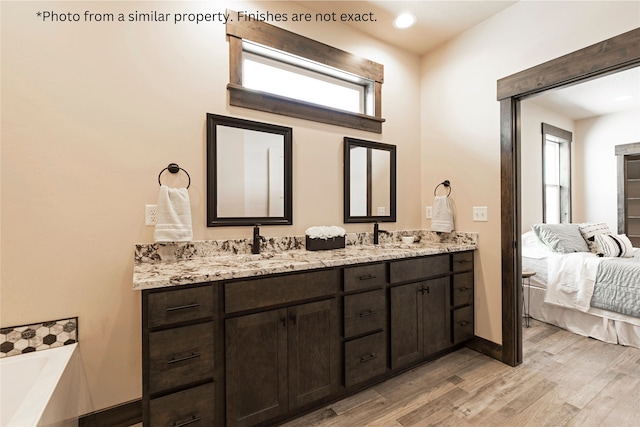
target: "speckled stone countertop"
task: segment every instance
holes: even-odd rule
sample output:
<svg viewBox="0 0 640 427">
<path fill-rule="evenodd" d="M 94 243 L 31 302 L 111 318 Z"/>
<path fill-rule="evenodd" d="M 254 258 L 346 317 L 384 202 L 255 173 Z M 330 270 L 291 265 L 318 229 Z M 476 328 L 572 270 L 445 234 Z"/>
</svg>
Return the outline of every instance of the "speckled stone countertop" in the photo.
<svg viewBox="0 0 640 427">
<path fill-rule="evenodd" d="M 280 273 L 300 271 L 445 253 L 472 250 L 477 249 L 477 233 L 452 233 L 443 235 L 425 230 L 405 230 L 381 236 L 380 245 L 372 245 L 371 233 L 347 234 L 347 246 L 343 249 L 316 251 L 308 251 L 304 249 L 304 237 L 271 238 L 264 242 L 261 254 L 250 254 L 251 243 L 250 239 L 177 243 L 160 243 L 136 245 L 133 285 L 133 290 L 141 290 L 250 277 Z M 417 241 L 412 244 L 400 244 L 400 237 L 414 235 Z"/>
</svg>

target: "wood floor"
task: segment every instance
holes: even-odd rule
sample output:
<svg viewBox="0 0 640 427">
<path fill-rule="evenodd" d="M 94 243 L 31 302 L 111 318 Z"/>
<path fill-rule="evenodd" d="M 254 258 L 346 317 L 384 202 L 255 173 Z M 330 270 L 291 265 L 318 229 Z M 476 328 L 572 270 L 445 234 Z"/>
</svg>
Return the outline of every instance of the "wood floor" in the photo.
<svg viewBox="0 0 640 427">
<path fill-rule="evenodd" d="M 285 424 L 286 427 L 340 427 L 372 426 L 389 427 L 429 426 L 616 426 L 640 426 L 640 349 L 610 344 L 579 336 L 547 324 L 533 320 L 530 328 L 524 328 L 524 363 L 513 368 L 471 350 L 463 349 L 380 384 L 375 387 Z"/>
</svg>

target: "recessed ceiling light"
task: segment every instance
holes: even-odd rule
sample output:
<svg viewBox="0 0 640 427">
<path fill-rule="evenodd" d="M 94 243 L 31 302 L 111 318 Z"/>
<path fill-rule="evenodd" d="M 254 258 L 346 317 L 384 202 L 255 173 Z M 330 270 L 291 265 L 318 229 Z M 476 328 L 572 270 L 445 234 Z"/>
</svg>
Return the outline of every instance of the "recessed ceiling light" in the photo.
<svg viewBox="0 0 640 427">
<path fill-rule="evenodd" d="M 399 29 L 403 29 L 407 28 L 411 26 L 416 22 L 416 18 L 413 14 L 409 13 L 404 13 L 397 16 L 393 23 L 394 26 Z"/>
</svg>

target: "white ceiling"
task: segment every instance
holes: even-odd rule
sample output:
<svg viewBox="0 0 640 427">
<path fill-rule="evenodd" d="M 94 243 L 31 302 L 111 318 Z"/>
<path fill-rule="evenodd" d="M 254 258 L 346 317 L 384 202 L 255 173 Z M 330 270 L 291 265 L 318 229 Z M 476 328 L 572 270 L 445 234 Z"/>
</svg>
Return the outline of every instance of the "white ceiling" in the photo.
<svg viewBox="0 0 640 427">
<path fill-rule="evenodd" d="M 348 22 L 347 24 L 371 36 L 408 51 L 418 54 L 423 54 L 461 33 L 509 7 L 518 1 L 463 1 L 459 0 L 437 1 L 300 1 L 296 2 L 316 12 L 328 13 L 335 12 L 338 16 L 343 13 L 364 13 L 373 12 L 376 22 Z M 402 30 L 393 27 L 393 19 L 402 12 L 411 12 L 417 19 L 416 24 L 410 28 Z"/>
<path fill-rule="evenodd" d="M 316 12 L 329 13 L 359 13 L 373 12 L 377 22 L 356 22 L 347 24 L 371 36 L 382 40 L 401 49 L 420 55 L 427 54 L 431 50 L 518 2 L 516 1 L 455 0 L 441 1 L 379 1 L 300 1 L 296 2 Z M 636 109 L 640 110 L 640 67 L 636 69 L 618 73 L 566 88 L 548 92 L 531 99 L 532 102 L 575 120 L 627 110 Z M 396 29 L 393 25 L 394 18 L 401 12 L 409 12 L 416 16 L 418 22 L 412 27 L 404 30 Z M 629 94 L 632 98 L 622 101 L 615 98 Z"/>
<path fill-rule="evenodd" d="M 602 115 L 631 110 L 640 110 L 640 67 L 631 69 L 595 79 L 584 83 L 553 91 L 548 91 L 534 98 L 530 98 L 531 102 L 575 120 L 579 120 Z"/>
</svg>

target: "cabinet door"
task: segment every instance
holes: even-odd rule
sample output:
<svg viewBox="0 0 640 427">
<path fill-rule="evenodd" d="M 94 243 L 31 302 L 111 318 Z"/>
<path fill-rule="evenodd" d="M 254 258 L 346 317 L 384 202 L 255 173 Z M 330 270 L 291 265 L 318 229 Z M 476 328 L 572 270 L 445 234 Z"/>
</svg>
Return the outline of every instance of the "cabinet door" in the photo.
<svg viewBox="0 0 640 427">
<path fill-rule="evenodd" d="M 418 282 L 391 288 L 390 291 L 390 310 L 391 350 L 391 368 L 395 369 L 419 360 L 423 357 L 423 314 L 422 291 L 423 282 Z"/>
<path fill-rule="evenodd" d="M 339 343 L 340 337 L 338 328 L 337 307 L 335 298 L 289 308 L 288 338 L 289 342 L 288 352 L 289 362 L 289 404 L 291 409 L 316 400 L 328 395 L 337 390 L 340 383 L 340 358 Z"/>
<path fill-rule="evenodd" d="M 425 281 L 422 287 L 423 291 L 422 293 L 424 324 L 424 356 L 428 356 L 451 346 L 450 306 L 449 302 L 450 298 L 449 294 L 450 290 L 450 277 L 445 277 L 437 279 Z"/>
<path fill-rule="evenodd" d="M 279 415 L 288 409 L 287 377 L 287 309 L 280 309 L 225 320 L 226 352 L 226 402 L 228 426 L 250 426 Z"/>
</svg>

